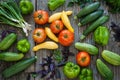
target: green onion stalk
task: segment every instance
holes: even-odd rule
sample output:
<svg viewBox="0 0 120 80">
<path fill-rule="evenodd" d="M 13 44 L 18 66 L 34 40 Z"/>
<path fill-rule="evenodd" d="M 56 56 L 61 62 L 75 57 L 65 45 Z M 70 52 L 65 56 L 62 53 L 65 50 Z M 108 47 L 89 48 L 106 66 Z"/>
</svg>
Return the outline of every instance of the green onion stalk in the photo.
<svg viewBox="0 0 120 80">
<path fill-rule="evenodd" d="M 31 29 L 30 27 L 31 25 L 26 22 L 23 18 L 21 14 L 21 12 L 17 4 L 14 0 L 4 0 L 0 2 L 0 23 L 10 25 L 14 27 L 22 28 L 24 33 L 25 33 L 27 37 L 28 35 L 28 31 L 32 30 Z"/>
</svg>

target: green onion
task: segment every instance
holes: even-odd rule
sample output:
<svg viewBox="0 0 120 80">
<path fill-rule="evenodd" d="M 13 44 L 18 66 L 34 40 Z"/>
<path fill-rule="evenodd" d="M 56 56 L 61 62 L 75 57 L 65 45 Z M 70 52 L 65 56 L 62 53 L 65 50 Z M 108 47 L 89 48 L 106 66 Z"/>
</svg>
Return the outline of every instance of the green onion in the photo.
<svg viewBox="0 0 120 80">
<path fill-rule="evenodd" d="M 22 16 L 19 8 L 17 4 L 14 0 L 4 0 L 0 2 L 0 23 L 5 24 L 6 24 L 16 27 L 22 28 L 24 33 L 26 34 L 27 37 L 28 35 L 28 31 L 30 31 L 31 30 L 30 25 L 31 24 L 29 24 L 24 20 Z"/>
</svg>

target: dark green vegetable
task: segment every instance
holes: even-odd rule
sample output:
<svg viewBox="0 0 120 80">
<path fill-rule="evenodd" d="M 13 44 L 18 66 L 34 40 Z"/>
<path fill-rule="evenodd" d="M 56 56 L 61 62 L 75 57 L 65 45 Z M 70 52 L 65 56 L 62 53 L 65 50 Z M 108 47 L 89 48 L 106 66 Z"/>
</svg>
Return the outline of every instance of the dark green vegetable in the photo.
<svg viewBox="0 0 120 80">
<path fill-rule="evenodd" d="M 114 13 L 116 13 L 120 12 L 120 0 L 105 0 L 110 7 L 110 11 Z"/>
<path fill-rule="evenodd" d="M 105 64 L 99 59 L 98 58 L 96 62 L 97 68 L 98 70 L 101 75 L 102 77 L 103 75 L 104 80 L 113 80 L 113 73 L 106 64 Z"/>
<path fill-rule="evenodd" d="M 96 3 L 93 3 L 85 7 L 81 10 L 79 12 L 74 18 L 75 19 L 79 18 L 91 13 L 96 10 L 100 7 L 100 3 L 98 2 L 94 2 Z"/>
<path fill-rule="evenodd" d="M 72 7 L 75 3 L 81 6 L 85 6 L 85 4 L 95 2 L 93 1 L 98 1 L 96 0 L 71 0 L 68 4 L 67 6 L 70 7 Z"/>
<path fill-rule="evenodd" d="M 24 70 L 34 63 L 36 61 L 37 57 L 38 56 L 34 56 L 34 57 L 29 58 L 16 63 L 16 64 L 13 65 L 3 71 L 2 73 L 5 78 L 8 78 Z"/>
<path fill-rule="evenodd" d="M 85 51 L 92 55 L 97 55 L 98 53 L 98 48 L 90 44 L 86 43 L 76 42 L 75 44 L 75 48 L 81 51 Z"/>
<path fill-rule="evenodd" d="M 83 35 L 79 38 L 82 40 L 83 39 L 88 35 L 90 35 L 88 34 L 95 30 L 98 26 L 100 26 L 109 20 L 109 16 L 103 16 L 101 17 L 94 22 L 88 27 L 86 27 L 88 28 L 83 31 Z"/>
<path fill-rule="evenodd" d="M 27 39 L 23 39 L 19 41 L 18 41 L 17 45 L 17 49 L 22 52 L 24 53 L 28 52 L 30 48 L 30 44 L 28 40 Z"/>
<path fill-rule="evenodd" d="M 28 35 L 28 31 L 32 30 L 31 29 L 30 26 L 31 25 L 27 23 L 23 18 L 21 14 L 21 12 L 16 2 L 14 1 L 16 0 L 4 0 L 0 1 L 0 23 L 5 24 L 11 25 L 11 26 L 15 27 L 22 28 L 24 33 L 26 34 L 27 37 Z"/>
<path fill-rule="evenodd" d="M 54 50 L 53 53 L 53 58 L 59 62 L 61 62 L 63 58 L 61 54 L 62 54 L 60 50 Z"/>
<path fill-rule="evenodd" d="M 101 15 L 102 17 L 103 11 L 104 10 L 99 10 L 97 11 L 96 11 L 88 15 L 81 20 L 78 24 L 78 26 L 82 26 L 94 21 L 100 17 Z"/>
<path fill-rule="evenodd" d="M 17 39 L 17 35 L 15 33 L 11 33 L 5 37 L 0 43 L 0 50 L 5 50 L 9 48 L 15 41 Z"/>
<path fill-rule="evenodd" d="M 103 26 L 100 26 L 95 30 L 94 35 L 94 41 L 99 44 L 103 46 L 108 44 L 109 38 L 110 32 L 109 34 L 108 28 Z"/>
<path fill-rule="evenodd" d="M 79 76 L 79 80 L 93 80 L 93 73 L 91 69 L 83 68 L 81 71 L 80 75 Z"/>
<path fill-rule="evenodd" d="M 21 14 L 28 14 L 32 13 L 34 8 L 32 2 L 29 0 L 21 0 L 19 4 L 21 12 L 23 13 Z"/>
<path fill-rule="evenodd" d="M 23 58 L 24 56 L 24 54 L 23 53 L 19 53 L 18 55 L 18 53 L 10 52 L 1 52 L 0 55 L 0 60 L 7 61 L 17 61 Z"/>
<path fill-rule="evenodd" d="M 63 71 L 66 77 L 72 79 L 76 78 L 78 75 L 80 71 L 80 67 L 77 65 L 71 62 L 70 62 L 66 63 L 66 64 L 63 69 Z"/>
<path fill-rule="evenodd" d="M 55 10 L 56 9 L 65 3 L 65 0 L 49 0 L 48 2 L 48 6 L 50 10 Z"/>
</svg>

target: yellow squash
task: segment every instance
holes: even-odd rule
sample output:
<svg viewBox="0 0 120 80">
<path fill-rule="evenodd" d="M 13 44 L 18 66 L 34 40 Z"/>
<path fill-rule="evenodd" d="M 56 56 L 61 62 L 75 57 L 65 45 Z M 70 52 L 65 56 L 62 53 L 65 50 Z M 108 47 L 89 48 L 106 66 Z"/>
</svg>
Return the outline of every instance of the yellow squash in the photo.
<svg viewBox="0 0 120 80">
<path fill-rule="evenodd" d="M 57 49 L 58 48 L 58 44 L 54 43 L 56 42 L 50 41 L 46 41 L 46 42 L 39 44 L 33 47 L 33 51 L 37 51 L 41 49 Z"/>
<path fill-rule="evenodd" d="M 50 23 L 56 20 L 59 20 L 61 17 L 62 12 L 59 12 L 54 14 L 49 17 L 49 21 L 48 22 Z M 67 15 L 71 15 L 72 13 L 72 11 L 67 11 L 65 12 Z"/>
<path fill-rule="evenodd" d="M 68 17 L 64 11 L 63 11 L 61 15 L 61 19 L 64 24 L 68 30 L 74 33 L 74 31 L 73 27 L 72 27 Z"/>
<path fill-rule="evenodd" d="M 51 30 L 50 28 L 46 27 L 45 26 L 45 31 L 48 37 L 53 40 L 53 41 L 58 42 L 58 39 L 55 35 Z"/>
</svg>

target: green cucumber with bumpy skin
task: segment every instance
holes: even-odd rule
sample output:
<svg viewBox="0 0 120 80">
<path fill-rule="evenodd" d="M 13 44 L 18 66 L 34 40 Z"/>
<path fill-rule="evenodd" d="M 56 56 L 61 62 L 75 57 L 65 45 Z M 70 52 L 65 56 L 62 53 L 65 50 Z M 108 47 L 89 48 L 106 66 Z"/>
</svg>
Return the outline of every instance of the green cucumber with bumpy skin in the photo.
<svg viewBox="0 0 120 80">
<path fill-rule="evenodd" d="M 98 53 L 98 48 L 90 44 L 86 43 L 84 43 L 76 42 L 75 44 L 75 48 L 81 51 L 85 51 L 92 55 L 97 55 Z"/>
<path fill-rule="evenodd" d="M 79 12 L 74 18 L 75 19 L 77 19 L 91 13 L 96 10 L 100 7 L 100 3 L 98 2 L 94 2 L 96 3 L 93 3 L 85 7 L 81 10 Z"/>
<path fill-rule="evenodd" d="M 5 50 L 9 48 L 15 41 L 17 39 L 17 35 L 14 33 L 12 33 L 10 34 L 3 39 L 0 43 L 0 50 Z"/>
<path fill-rule="evenodd" d="M 120 55 L 119 55 L 116 53 L 106 50 L 105 49 L 102 53 L 102 58 L 109 63 L 113 65 L 118 66 L 120 65 Z"/>
<path fill-rule="evenodd" d="M 36 62 L 37 56 L 32 57 L 21 61 L 20 61 L 6 69 L 2 72 L 3 77 L 8 78 L 24 70 L 30 66 L 35 62 Z"/>
<path fill-rule="evenodd" d="M 82 26 L 94 21 L 101 16 L 102 16 L 103 12 L 103 10 L 100 10 L 96 11 L 88 15 L 81 20 L 78 24 L 78 26 Z"/>
<path fill-rule="evenodd" d="M 104 79 L 105 80 L 113 80 L 113 73 L 106 64 L 105 64 L 99 59 L 98 58 L 96 62 L 97 68 L 98 70 L 101 75 Z"/>
<path fill-rule="evenodd" d="M 23 53 L 19 53 L 18 55 L 18 53 L 10 52 L 1 52 L 0 55 L 0 60 L 6 61 L 10 62 L 8 61 L 17 61 L 23 58 L 24 56 L 24 54 Z"/>
<path fill-rule="evenodd" d="M 88 34 L 90 33 L 95 30 L 95 29 L 103 24 L 109 20 L 109 16 L 103 16 L 101 17 L 94 22 L 88 27 L 84 30 L 82 36 L 81 34 L 80 38 L 82 41 L 86 36 L 90 35 Z"/>
</svg>

